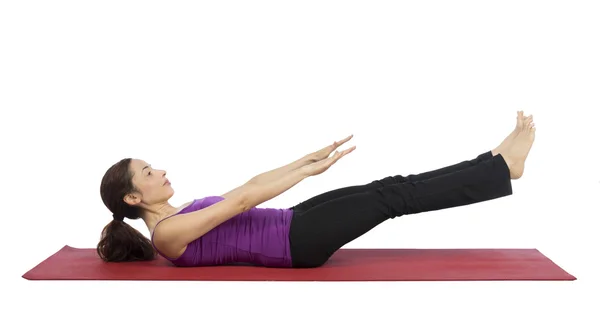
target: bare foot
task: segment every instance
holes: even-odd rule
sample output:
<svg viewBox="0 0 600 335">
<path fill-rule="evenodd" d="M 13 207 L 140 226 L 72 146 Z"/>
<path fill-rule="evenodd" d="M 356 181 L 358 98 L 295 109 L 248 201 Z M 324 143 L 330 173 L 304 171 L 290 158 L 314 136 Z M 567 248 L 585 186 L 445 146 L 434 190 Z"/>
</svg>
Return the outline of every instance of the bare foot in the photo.
<svg viewBox="0 0 600 335">
<path fill-rule="evenodd" d="M 518 111 L 517 114 L 517 120 L 516 125 L 514 129 L 503 141 L 499 146 L 492 150 L 492 155 L 495 156 L 502 150 L 503 150 L 510 146 L 510 144 L 512 141 L 523 127 L 523 125 L 526 119 L 523 114 L 523 111 Z M 526 117 L 530 119 L 531 116 Z"/>
<path fill-rule="evenodd" d="M 524 121 L 522 126 L 517 132 L 515 137 L 507 141 L 504 146 L 500 144 L 498 153 L 502 155 L 508 166 L 510 171 L 510 175 L 511 179 L 518 179 L 522 177 L 524 170 L 525 162 L 535 139 L 535 133 L 536 129 L 533 120 L 533 116 L 528 116 Z"/>
</svg>

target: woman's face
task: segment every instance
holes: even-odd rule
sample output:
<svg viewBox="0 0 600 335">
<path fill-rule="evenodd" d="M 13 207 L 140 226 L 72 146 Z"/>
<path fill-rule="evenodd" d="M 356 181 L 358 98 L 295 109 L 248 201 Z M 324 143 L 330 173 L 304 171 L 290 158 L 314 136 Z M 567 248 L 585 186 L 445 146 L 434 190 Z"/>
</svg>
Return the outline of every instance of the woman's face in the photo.
<svg viewBox="0 0 600 335">
<path fill-rule="evenodd" d="M 143 160 L 137 159 L 132 159 L 129 167 L 133 177 L 132 181 L 134 185 L 142 194 L 136 193 L 136 204 L 142 203 L 148 205 L 168 201 L 175 192 L 166 178 L 166 171 L 153 168 L 152 166 Z"/>
</svg>

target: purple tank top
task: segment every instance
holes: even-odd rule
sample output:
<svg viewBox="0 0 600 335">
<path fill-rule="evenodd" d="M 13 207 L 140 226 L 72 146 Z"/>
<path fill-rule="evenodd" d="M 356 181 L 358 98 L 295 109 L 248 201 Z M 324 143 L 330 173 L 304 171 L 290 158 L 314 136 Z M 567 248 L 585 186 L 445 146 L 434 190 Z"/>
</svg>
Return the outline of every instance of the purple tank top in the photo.
<svg viewBox="0 0 600 335">
<path fill-rule="evenodd" d="M 189 243 L 184 253 L 176 258 L 167 257 L 156 248 L 153 241 L 154 233 L 151 237 L 152 244 L 157 253 L 177 266 L 201 266 L 222 265 L 238 263 L 247 263 L 255 265 L 270 267 L 291 267 L 291 260 L 289 238 L 289 231 L 293 210 L 289 209 L 263 208 L 254 207 L 233 217 L 217 226 L 199 238 Z M 194 201 L 175 215 L 188 213 L 205 208 L 224 199 L 219 196 L 208 196 Z"/>
</svg>

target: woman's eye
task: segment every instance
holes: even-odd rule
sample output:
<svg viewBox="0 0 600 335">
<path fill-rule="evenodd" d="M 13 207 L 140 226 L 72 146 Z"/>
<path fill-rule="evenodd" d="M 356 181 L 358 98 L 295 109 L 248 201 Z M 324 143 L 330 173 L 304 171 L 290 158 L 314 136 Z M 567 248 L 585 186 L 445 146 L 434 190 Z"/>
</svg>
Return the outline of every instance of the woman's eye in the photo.
<svg viewBox="0 0 600 335">
<path fill-rule="evenodd" d="M 149 170 L 148 175 L 151 175 L 151 171 L 150 172 Z"/>
</svg>

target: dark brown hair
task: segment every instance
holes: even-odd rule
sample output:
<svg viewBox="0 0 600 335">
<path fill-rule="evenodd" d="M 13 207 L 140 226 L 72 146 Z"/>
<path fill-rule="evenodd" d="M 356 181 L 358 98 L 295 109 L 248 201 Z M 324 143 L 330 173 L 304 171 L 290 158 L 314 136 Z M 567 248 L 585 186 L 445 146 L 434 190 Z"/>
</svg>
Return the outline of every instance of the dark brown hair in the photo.
<svg viewBox="0 0 600 335">
<path fill-rule="evenodd" d="M 151 260 L 155 258 L 156 252 L 153 248 L 151 241 L 136 229 L 121 220 L 113 220 L 105 226 L 102 231 L 100 240 L 97 246 L 97 252 L 101 259 L 107 262 L 119 262 Z M 112 213 L 118 217 L 128 218 L 134 220 L 140 218 L 140 208 L 125 204 L 124 197 L 129 193 L 138 192 L 134 185 L 132 180 L 133 174 L 129 169 L 132 158 L 125 158 L 116 163 L 107 170 L 101 182 L 100 193 L 102 200 L 105 205 Z"/>
</svg>

